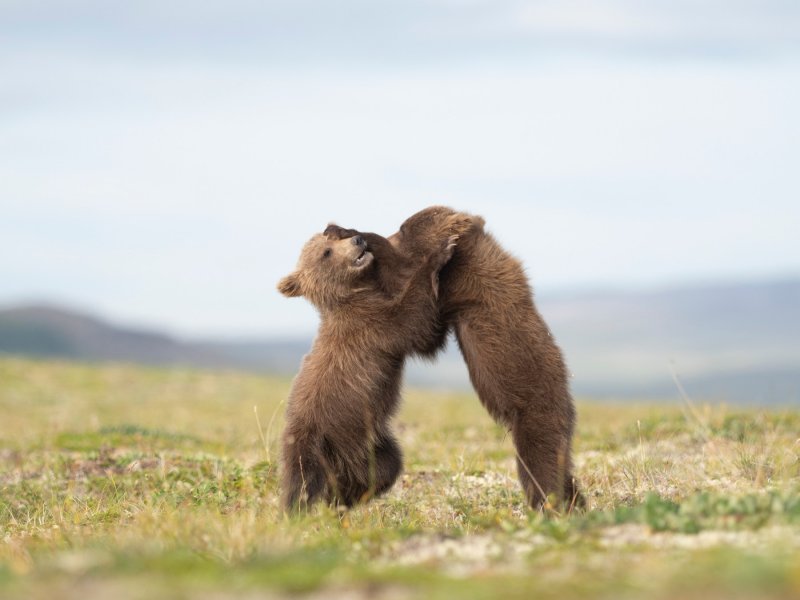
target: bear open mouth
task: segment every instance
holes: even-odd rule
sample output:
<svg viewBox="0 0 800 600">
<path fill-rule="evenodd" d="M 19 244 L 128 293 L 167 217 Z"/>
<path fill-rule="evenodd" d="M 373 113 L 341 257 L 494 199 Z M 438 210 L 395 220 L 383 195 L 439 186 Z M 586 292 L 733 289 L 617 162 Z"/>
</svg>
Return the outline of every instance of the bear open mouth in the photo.
<svg viewBox="0 0 800 600">
<path fill-rule="evenodd" d="M 354 267 L 359 268 L 365 266 L 372 257 L 371 253 L 368 253 L 366 248 L 364 248 L 359 255 L 359 256 L 354 259 L 353 264 Z"/>
</svg>

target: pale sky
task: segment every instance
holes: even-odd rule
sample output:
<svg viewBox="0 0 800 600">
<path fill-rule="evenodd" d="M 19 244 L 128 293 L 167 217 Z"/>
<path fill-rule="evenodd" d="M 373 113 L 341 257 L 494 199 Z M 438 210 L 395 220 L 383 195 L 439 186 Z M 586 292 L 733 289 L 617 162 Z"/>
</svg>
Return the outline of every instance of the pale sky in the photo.
<svg viewBox="0 0 800 600">
<path fill-rule="evenodd" d="M 291 335 L 312 333 L 317 320 L 306 302 L 281 298 L 274 283 L 293 268 L 302 243 L 329 222 L 389 234 L 414 211 L 438 202 L 483 215 L 499 240 L 524 261 L 536 289 L 546 294 L 564 289 L 665 286 L 688 282 L 766 278 L 800 273 L 800 3 L 774 0 L 732 1 L 434 1 L 138 2 L 6 0 L 0 12 L 0 305 L 33 299 L 69 302 L 126 322 L 152 325 L 187 335 Z"/>
</svg>

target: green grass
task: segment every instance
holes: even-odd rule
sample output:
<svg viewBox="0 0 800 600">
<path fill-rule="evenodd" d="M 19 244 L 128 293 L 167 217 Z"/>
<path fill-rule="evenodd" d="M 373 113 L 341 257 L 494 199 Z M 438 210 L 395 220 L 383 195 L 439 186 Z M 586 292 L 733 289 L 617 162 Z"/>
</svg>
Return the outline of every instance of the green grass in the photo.
<svg viewBox="0 0 800 600">
<path fill-rule="evenodd" d="M 528 511 L 518 490 L 510 438 L 489 419 L 474 396 L 409 391 L 396 427 L 406 455 L 406 470 L 389 495 L 345 513 L 321 506 L 307 515 L 287 518 L 278 507 L 278 444 L 289 381 L 242 374 L 43 362 L 4 358 L 0 368 L 0 598 L 209 598 L 306 596 L 315 597 L 531 598 L 597 597 L 606 598 L 795 598 L 800 590 L 800 411 L 750 412 L 720 407 L 580 404 L 576 451 L 577 473 L 588 499 L 586 512 Z"/>
</svg>

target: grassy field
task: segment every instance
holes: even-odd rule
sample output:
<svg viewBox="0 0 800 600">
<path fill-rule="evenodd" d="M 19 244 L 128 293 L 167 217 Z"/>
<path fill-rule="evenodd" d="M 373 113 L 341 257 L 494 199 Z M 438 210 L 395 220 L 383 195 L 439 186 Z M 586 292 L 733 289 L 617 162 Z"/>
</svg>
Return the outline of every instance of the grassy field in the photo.
<svg viewBox="0 0 800 600">
<path fill-rule="evenodd" d="M 25 361 L 5 358 L 0 367 L 0 598 L 94 599 L 331 597 L 354 598 L 637 598 L 800 598 L 800 411 L 758 412 L 691 406 L 580 404 L 576 451 L 577 473 L 587 496 L 588 508 L 581 514 L 527 511 L 516 483 L 510 438 L 489 419 L 474 396 L 408 391 L 397 427 L 406 456 L 405 473 L 389 495 L 346 513 L 322 507 L 308 515 L 287 519 L 278 508 L 277 446 L 289 381 L 240 374 Z"/>
</svg>

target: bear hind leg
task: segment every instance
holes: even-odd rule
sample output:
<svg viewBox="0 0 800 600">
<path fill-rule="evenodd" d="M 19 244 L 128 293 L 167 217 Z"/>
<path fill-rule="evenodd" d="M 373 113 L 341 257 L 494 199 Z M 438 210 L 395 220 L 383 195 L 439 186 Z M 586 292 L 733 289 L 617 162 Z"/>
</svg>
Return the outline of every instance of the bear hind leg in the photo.
<svg viewBox="0 0 800 600">
<path fill-rule="evenodd" d="M 375 495 L 381 495 L 390 489 L 394 484 L 402 470 L 402 452 L 396 440 L 392 434 L 387 432 L 379 435 L 375 448 L 375 470 L 374 485 Z"/>
<path fill-rule="evenodd" d="M 284 493 L 283 504 L 286 510 L 292 512 L 300 510 L 305 510 L 316 501 L 323 498 L 326 494 L 327 480 L 326 475 L 319 460 L 314 457 L 312 453 L 296 452 L 284 462 Z"/>
<path fill-rule="evenodd" d="M 397 442 L 390 433 L 382 433 L 377 436 L 375 444 L 369 457 L 366 470 L 352 473 L 338 500 L 349 507 L 367 501 L 388 491 L 393 485 L 402 470 L 402 454 Z"/>
<path fill-rule="evenodd" d="M 547 419 L 540 416 L 525 415 L 519 417 L 512 422 L 511 431 L 516 451 L 518 474 L 523 490 L 530 505 L 535 508 L 542 508 L 549 494 L 554 494 L 569 506 L 583 499 L 577 491 L 572 472 L 569 435 L 560 431 Z"/>
</svg>

